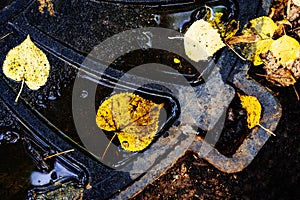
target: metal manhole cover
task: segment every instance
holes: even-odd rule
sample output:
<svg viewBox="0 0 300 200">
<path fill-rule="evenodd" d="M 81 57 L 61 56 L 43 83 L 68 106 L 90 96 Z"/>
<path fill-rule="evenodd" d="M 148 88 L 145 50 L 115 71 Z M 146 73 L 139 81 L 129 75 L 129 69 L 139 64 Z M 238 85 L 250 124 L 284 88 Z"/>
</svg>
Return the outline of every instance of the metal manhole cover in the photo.
<svg viewBox="0 0 300 200">
<path fill-rule="evenodd" d="M 14 119 L 14 123 L 6 122 L 1 124 L 1 145 L 8 145 L 22 143 L 33 158 L 38 168 L 31 175 L 31 184 L 35 187 L 30 190 L 29 197 L 36 195 L 56 195 L 55 191 L 63 191 L 68 195 L 79 196 L 83 193 L 88 198 L 129 198 L 155 179 L 188 150 L 192 150 L 222 171 L 230 173 L 243 170 L 253 159 L 269 137 L 262 129 L 255 129 L 245 137 L 233 155 L 225 156 L 213 146 L 222 131 L 226 109 L 234 97 L 236 89 L 258 98 L 264 108 L 262 122 L 265 127 L 274 130 L 281 116 L 281 108 L 275 98 L 264 88 L 246 76 L 247 63 L 240 62 L 232 52 L 225 50 L 208 62 L 192 63 L 186 57 L 181 40 L 169 40 L 168 37 L 180 37 L 186 26 L 194 20 L 203 17 L 203 10 L 210 9 L 224 12 L 230 18 L 237 17 L 242 23 L 255 14 L 257 9 L 263 12 L 267 10 L 270 2 L 266 1 L 248 2 L 240 1 L 238 16 L 232 1 L 208 1 L 204 4 L 199 2 L 179 6 L 179 1 L 165 1 L 169 8 L 156 6 L 154 1 L 146 5 L 127 3 L 123 4 L 98 1 L 54 1 L 56 14 L 52 16 L 38 12 L 39 2 L 17 0 L 1 11 L 0 35 L 10 34 L 0 42 L 2 50 L 0 59 L 2 63 L 7 52 L 23 40 L 29 34 L 38 47 L 46 53 L 51 64 L 51 74 L 46 86 L 37 91 L 31 91 L 26 87 L 22 93 L 21 101 L 15 104 L 14 99 L 19 87 L 17 83 L 8 79 L 1 74 L 1 93 L 2 116 L 11 116 L 7 119 Z M 113 159 L 103 160 L 99 159 L 109 141 L 95 125 L 94 114 L 99 102 L 113 94 L 123 91 L 135 92 L 165 104 L 166 125 L 162 126 L 158 137 L 147 149 L 139 153 L 120 153 L 120 148 L 116 145 L 106 157 Z M 43 159 L 52 154 L 71 149 L 76 150 L 50 159 Z M 180 58 L 185 67 L 173 64 L 173 58 Z M 198 137 L 199 129 L 206 131 L 205 137 Z"/>
</svg>

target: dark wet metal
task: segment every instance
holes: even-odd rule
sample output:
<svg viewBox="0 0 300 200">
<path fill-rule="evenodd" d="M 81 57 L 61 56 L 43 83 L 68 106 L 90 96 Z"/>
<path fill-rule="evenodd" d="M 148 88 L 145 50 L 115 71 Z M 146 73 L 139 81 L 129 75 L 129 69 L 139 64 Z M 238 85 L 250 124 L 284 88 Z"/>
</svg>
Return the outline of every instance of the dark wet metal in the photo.
<svg viewBox="0 0 300 200">
<path fill-rule="evenodd" d="M 89 1 L 85 0 L 67 1 L 56 0 L 56 18 L 37 12 L 38 2 L 29 0 L 16 0 L 8 6 L 0 11 L 0 36 L 12 32 L 13 33 L 0 42 L 0 58 L 1 64 L 7 52 L 22 41 L 29 33 L 33 40 L 47 55 L 51 63 L 54 63 L 48 85 L 38 91 L 33 92 L 25 88 L 18 103 L 14 103 L 15 96 L 19 89 L 19 85 L 0 74 L 0 129 L 0 145 L 11 145 L 17 142 L 22 142 L 37 167 L 37 171 L 33 172 L 32 183 L 35 187 L 29 192 L 29 200 L 36 194 L 42 194 L 56 189 L 60 186 L 58 182 L 67 183 L 75 183 L 79 187 L 85 187 L 89 183 L 93 188 L 85 190 L 85 197 L 91 199 L 105 199 L 110 198 L 123 199 L 131 197 L 157 178 L 186 151 L 184 143 L 194 141 L 190 149 L 204 156 L 199 150 L 203 147 L 211 150 L 204 158 L 221 171 L 230 173 L 243 170 L 254 158 L 260 149 L 270 137 L 259 128 L 255 128 L 242 144 L 232 157 L 226 157 L 196 136 L 191 137 L 184 134 L 188 128 L 182 124 L 173 126 L 167 131 L 169 137 L 161 137 L 133 163 L 132 167 L 138 172 L 139 168 L 143 168 L 143 164 L 152 164 L 150 170 L 142 174 L 132 174 L 125 172 L 112 170 L 103 165 L 97 160 L 82 146 L 74 128 L 71 115 L 72 111 L 67 109 L 70 102 L 70 90 L 79 68 L 85 57 L 94 46 L 110 36 L 125 30 L 146 26 L 161 26 L 181 30 L 181 25 L 171 26 L 171 23 L 159 23 L 157 16 L 167 7 L 170 12 L 166 15 L 182 11 L 178 5 L 183 2 L 179 0 L 164 0 L 160 6 L 156 6 L 157 0 L 149 0 L 140 5 L 140 0 L 116 1 Z M 257 95 L 264 109 L 263 113 L 262 124 L 271 130 L 275 129 L 281 114 L 281 107 L 272 94 L 257 83 L 246 76 L 248 63 L 240 62 L 235 54 L 225 49 L 216 64 L 219 68 L 222 80 L 233 85 L 249 95 Z M 270 4 L 269 0 L 256 0 L 252 1 L 240 0 L 238 4 L 238 18 L 243 26 L 251 18 L 267 13 Z M 47 160 L 43 160 L 45 156 L 73 148 L 76 151 Z M 186 5 L 191 13 L 200 11 L 189 6 L 200 5 L 203 1 L 188 1 Z M 107 71 L 111 79 L 125 74 L 117 70 Z M 228 100 L 233 95 L 229 85 L 223 98 Z M 198 123 L 205 129 L 205 115 L 201 116 Z M 174 87 L 184 97 L 184 87 L 176 85 Z M 210 94 L 202 91 L 201 83 L 197 85 L 199 94 Z M 83 97 L 88 95 L 88 90 L 84 90 Z M 202 95 L 203 105 L 208 102 Z M 216 1 L 207 1 L 213 5 Z M 60 122 L 59 114 L 64 118 Z M 216 101 L 225 102 L 220 98 Z M 219 86 L 217 81 L 214 86 Z M 156 89 L 161 92 L 161 87 Z M 234 17 L 229 13 L 228 17 Z M 142 80 L 142 76 L 136 78 Z M 108 90 L 106 96 L 110 94 Z M 158 152 L 162 154 L 160 158 Z"/>
<path fill-rule="evenodd" d="M 15 132 L 11 131 L 6 131 L 8 132 L 2 133 L 0 135 L 0 145 L 5 144 L 12 144 L 17 142 L 20 138 L 19 134 Z"/>
</svg>

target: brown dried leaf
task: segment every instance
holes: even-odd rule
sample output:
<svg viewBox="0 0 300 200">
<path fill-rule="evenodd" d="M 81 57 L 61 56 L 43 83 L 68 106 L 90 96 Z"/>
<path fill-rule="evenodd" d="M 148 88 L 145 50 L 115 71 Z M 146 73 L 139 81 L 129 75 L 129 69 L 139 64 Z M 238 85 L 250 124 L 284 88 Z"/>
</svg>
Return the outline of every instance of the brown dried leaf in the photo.
<svg viewBox="0 0 300 200">
<path fill-rule="evenodd" d="M 273 56 L 271 52 L 268 52 L 263 59 L 265 63 L 264 68 L 266 71 L 266 79 L 271 82 L 275 84 L 279 84 L 281 86 L 287 86 L 294 85 L 296 81 L 292 73 L 292 71 L 278 64 L 277 59 Z"/>
</svg>

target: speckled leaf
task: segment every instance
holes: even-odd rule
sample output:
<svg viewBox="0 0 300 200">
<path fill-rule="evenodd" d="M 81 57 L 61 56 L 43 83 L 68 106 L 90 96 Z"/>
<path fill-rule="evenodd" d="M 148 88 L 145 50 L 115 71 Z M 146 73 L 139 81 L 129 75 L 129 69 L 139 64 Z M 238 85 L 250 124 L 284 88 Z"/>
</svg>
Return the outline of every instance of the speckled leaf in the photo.
<svg viewBox="0 0 300 200">
<path fill-rule="evenodd" d="M 270 48 L 270 47 L 274 40 L 272 39 L 267 39 L 263 40 L 258 40 L 258 41 L 254 43 L 250 43 L 246 45 L 242 52 L 248 60 L 252 61 L 255 66 L 257 66 L 263 64 L 263 60 L 261 59 L 260 55 L 268 52 Z"/>
<path fill-rule="evenodd" d="M 262 39 L 267 39 L 272 38 L 275 32 L 278 28 L 278 27 L 274 21 L 270 18 L 266 16 L 262 16 L 254 19 L 250 21 L 250 28 L 246 28 L 243 30 L 243 34 L 250 34 L 250 35 L 254 34 L 258 34 L 261 38 Z"/>
<path fill-rule="evenodd" d="M 16 81 L 20 81 L 24 82 L 29 88 L 33 90 L 37 90 L 46 83 L 49 75 L 50 69 L 50 65 L 48 60 L 45 54 L 37 47 L 35 45 L 31 40 L 29 34 L 26 39 L 19 45 L 10 50 L 6 56 L 5 60 L 3 64 L 3 72 L 7 77 Z"/>
<path fill-rule="evenodd" d="M 226 41 L 232 37 L 236 34 L 239 28 L 239 23 L 235 20 L 231 20 L 230 22 L 226 23 L 222 20 L 223 14 L 222 12 L 216 12 L 214 17 L 212 20 L 208 20 L 209 24 L 210 22 L 214 28 L 217 29 L 221 36 L 224 40 L 225 41 Z"/>
<path fill-rule="evenodd" d="M 190 27 L 185 34 L 184 39 L 185 54 L 192 60 L 197 62 L 201 60 L 207 60 L 212 56 L 220 49 L 224 47 L 225 45 L 222 40 L 218 31 L 218 29 L 215 29 L 212 25 L 212 24 L 202 19 L 199 20 L 194 22 Z"/>
<path fill-rule="evenodd" d="M 149 100 L 143 98 L 135 94 L 129 93 L 119 93 L 121 94 L 116 94 L 105 100 L 100 106 L 97 112 L 96 121 L 98 127 L 104 130 L 109 131 L 114 131 L 117 135 L 123 149 L 130 151 L 140 151 L 144 149 L 149 146 L 157 132 L 159 119 L 160 111 L 163 105 L 161 104 L 156 104 Z"/>
</svg>

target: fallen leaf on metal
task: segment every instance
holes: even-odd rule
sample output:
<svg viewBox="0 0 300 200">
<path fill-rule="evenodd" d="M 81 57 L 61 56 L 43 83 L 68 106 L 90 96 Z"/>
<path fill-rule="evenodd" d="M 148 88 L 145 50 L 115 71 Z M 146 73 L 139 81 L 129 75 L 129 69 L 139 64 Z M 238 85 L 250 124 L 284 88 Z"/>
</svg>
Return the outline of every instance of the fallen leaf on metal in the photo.
<svg viewBox="0 0 300 200">
<path fill-rule="evenodd" d="M 158 130 L 158 127 L 160 111 L 164 104 L 157 104 L 149 100 L 143 98 L 138 95 L 131 93 L 119 93 L 121 94 L 116 94 L 105 100 L 100 106 L 97 112 L 96 118 L 96 122 L 99 128 L 108 131 L 113 131 L 117 136 L 123 149 L 134 152 L 136 151 L 140 151 L 148 147 L 153 140 Z"/>
<path fill-rule="evenodd" d="M 184 36 L 184 42 L 185 52 L 188 57 L 192 60 L 196 62 L 200 61 L 201 60 L 207 60 L 212 56 L 220 49 L 224 47 L 225 47 L 225 45 L 221 38 L 220 34 L 217 29 L 212 26 L 212 24 L 202 19 L 196 21 L 191 25 L 187 31 Z"/>
<path fill-rule="evenodd" d="M 28 35 L 26 39 L 19 45 L 10 50 L 6 56 L 5 60 L 3 64 L 3 72 L 5 76 L 18 82 L 22 81 L 22 85 L 19 93 L 15 101 L 17 102 L 23 87 L 24 82 L 31 90 L 38 90 L 42 86 L 46 84 L 49 75 L 50 69 L 50 65 L 46 55 L 32 42 L 29 35 Z"/>
</svg>

